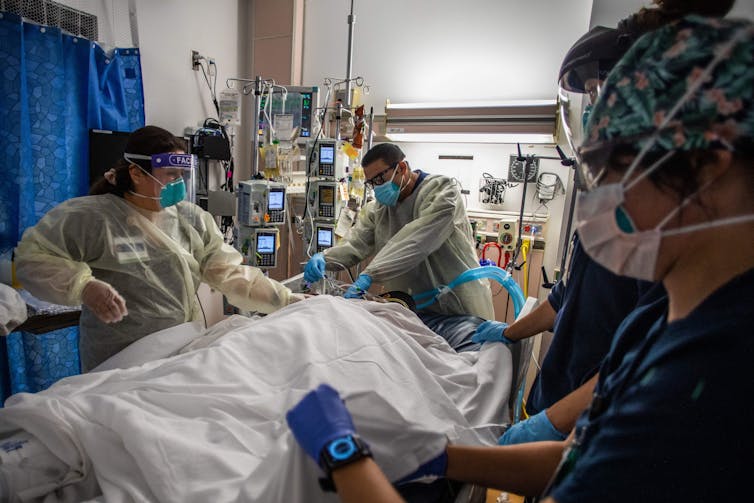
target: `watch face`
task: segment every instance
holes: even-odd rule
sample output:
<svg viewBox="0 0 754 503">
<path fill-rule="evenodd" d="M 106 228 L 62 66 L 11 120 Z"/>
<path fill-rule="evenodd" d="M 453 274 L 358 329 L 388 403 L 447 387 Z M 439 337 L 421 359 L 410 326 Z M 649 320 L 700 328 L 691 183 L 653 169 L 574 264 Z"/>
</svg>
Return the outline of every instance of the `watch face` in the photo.
<svg viewBox="0 0 754 503">
<path fill-rule="evenodd" d="M 333 460 L 339 461 L 348 459 L 355 453 L 357 452 L 357 448 L 351 436 L 335 439 L 326 447 Z"/>
<path fill-rule="evenodd" d="M 328 475 L 335 469 L 358 460 L 366 456 L 372 457 L 368 445 L 357 435 L 353 434 L 343 436 L 330 441 L 323 449 L 321 453 L 319 463 Z"/>
</svg>

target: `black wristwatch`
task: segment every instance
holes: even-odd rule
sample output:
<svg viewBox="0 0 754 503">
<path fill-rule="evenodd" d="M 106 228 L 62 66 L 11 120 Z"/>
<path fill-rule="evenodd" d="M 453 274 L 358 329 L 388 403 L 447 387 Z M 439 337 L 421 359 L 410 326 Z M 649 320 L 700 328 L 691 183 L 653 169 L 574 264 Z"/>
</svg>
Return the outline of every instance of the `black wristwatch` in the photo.
<svg viewBox="0 0 754 503">
<path fill-rule="evenodd" d="M 335 489 L 332 477 L 332 472 L 336 469 L 349 464 L 366 457 L 372 457 L 372 454 L 367 443 L 357 435 L 353 434 L 339 437 L 329 442 L 322 450 L 320 454 L 320 465 L 325 472 L 326 478 L 319 480 L 321 488 L 326 491 L 334 491 Z"/>
</svg>

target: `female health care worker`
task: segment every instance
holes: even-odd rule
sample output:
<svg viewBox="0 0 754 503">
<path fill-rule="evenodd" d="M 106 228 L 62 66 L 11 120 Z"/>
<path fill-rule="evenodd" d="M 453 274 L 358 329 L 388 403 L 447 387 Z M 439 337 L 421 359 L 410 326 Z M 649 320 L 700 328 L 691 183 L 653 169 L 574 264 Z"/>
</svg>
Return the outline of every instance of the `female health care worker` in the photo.
<svg viewBox="0 0 754 503">
<path fill-rule="evenodd" d="M 37 225 L 26 230 L 16 251 L 18 277 L 25 288 L 40 299 L 64 305 L 82 305 L 79 346 L 83 372 L 90 370 L 131 343 L 153 332 L 193 320 L 202 319 L 196 291 L 202 281 L 222 292 L 232 304 L 242 309 L 270 313 L 300 298 L 284 286 L 266 277 L 259 269 L 241 264 L 242 256 L 225 242 L 212 216 L 186 199 L 186 178 L 191 178 L 194 164 L 191 156 L 184 153 L 184 143 L 166 130 L 152 125 L 133 131 L 128 141 L 124 158 L 91 189 L 91 195 L 65 201 L 46 214 Z"/>
</svg>

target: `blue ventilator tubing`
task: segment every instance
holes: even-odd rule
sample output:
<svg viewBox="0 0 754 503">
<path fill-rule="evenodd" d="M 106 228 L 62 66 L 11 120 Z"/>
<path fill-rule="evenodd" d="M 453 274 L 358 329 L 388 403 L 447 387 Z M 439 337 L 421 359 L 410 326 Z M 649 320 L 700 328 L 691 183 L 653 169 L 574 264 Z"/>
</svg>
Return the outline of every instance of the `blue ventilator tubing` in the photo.
<svg viewBox="0 0 754 503">
<path fill-rule="evenodd" d="M 509 273 L 500 267 L 494 266 L 483 266 L 477 268 L 466 270 L 458 276 L 446 286 L 440 286 L 428 291 L 414 295 L 413 297 L 417 304 L 416 309 L 423 310 L 431 305 L 443 294 L 459 285 L 471 281 L 482 279 L 491 279 L 496 281 L 502 285 L 508 292 L 513 301 L 515 318 L 517 317 L 524 305 L 525 299 L 522 290 Z"/>
</svg>

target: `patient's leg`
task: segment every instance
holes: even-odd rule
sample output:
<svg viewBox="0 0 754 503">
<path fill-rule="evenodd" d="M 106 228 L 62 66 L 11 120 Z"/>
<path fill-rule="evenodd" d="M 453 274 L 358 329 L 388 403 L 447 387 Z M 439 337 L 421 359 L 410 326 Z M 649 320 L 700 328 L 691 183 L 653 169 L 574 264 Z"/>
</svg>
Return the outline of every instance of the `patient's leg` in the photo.
<svg viewBox="0 0 754 503">
<path fill-rule="evenodd" d="M 445 339 L 455 351 L 459 352 L 468 351 L 478 351 L 482 344 L 472 342 L 471 339 L 479 325 L 486 320 L 477 316 L 467 315 L 446 315 L 424 312 L 418 312 L 417 314 L 427 327 Z"/>
</svg>

